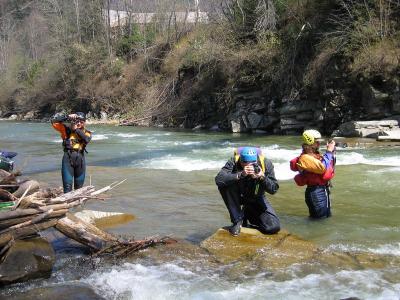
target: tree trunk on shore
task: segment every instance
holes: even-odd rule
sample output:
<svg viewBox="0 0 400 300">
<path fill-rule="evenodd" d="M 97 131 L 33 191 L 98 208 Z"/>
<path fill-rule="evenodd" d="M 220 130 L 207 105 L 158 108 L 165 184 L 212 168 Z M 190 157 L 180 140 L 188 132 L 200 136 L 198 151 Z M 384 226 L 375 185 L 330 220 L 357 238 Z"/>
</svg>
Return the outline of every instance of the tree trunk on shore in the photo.
<svg viewBox="0 0 400 300">
<path fill-rule="evenodd" d="M 85 222 L 71 214 L 67 214 L 64 218 L 60 219 L 55 227 L 55 228 L 68 237 L 77 241 L 80 243 L 85 245 L 96 251 L 100 250 L 106 246 L 110 243 L 118 241 L 116 237 L 103 231 L 99 229 L 95 226 L 86 222 Z"/>
</svg>

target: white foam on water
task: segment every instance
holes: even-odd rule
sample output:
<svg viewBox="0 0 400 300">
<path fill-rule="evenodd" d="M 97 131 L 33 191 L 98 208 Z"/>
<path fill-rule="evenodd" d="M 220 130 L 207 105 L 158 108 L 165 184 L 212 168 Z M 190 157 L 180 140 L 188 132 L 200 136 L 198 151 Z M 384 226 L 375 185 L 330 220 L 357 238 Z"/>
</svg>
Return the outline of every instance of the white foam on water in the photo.
<svg viewBox="0 0 400 300">
<path fill-rule="evenodd" d="M 398 244 L 390 244 L 382 245 L 376 248 L 368 248 L 368 251 L 373 253 L 385 255 L 389 255 L 400 256 L 400 243 L 396 243 Z"/>
<path fill-rule="evenodd" d="M 172 132 L 165 132 L 163 133 L 148 133 L 145 135 L 152 136 L 168 136 L 172 135 Z"/>
<path fill-rule="evenodd" d="M 399 173 L 400 171 L 400 167 L 387 167 L 380 169 L 376 170 L 372 170 L 366 171 L 369 173 L 377 174 L 388 173 Z"/>
<path fill-rule="evenodd" d="M 349 252 L 361 252 L 372 253 L 382 255 L 387 255 L 400 256 L 400 243 L 394 243 L 390 244 L 386 244 L 380 245 L 374 247 L 370 247 L 363 245 L 354 245 L 338 244 L 328 247 L 328 250 L 332 251 Z"/>
<path fill-rule="evenodd" d="M 289 161 L 294 158 L 300 155 L 301 153 L 301 149 L 290 150 L 288 149 L 281 148 L 277 145 L 273 145 L 268 147 L 263 147 L 261 148 L 266 158 L 270 159 L 274 162 L 278 161 L 285 162 L 289 165 Z"/>
<path fill-rule="evenodd" d="M 293 276 L 290 280 L 276 281 L 260 276 L 250 278 L 243 282 L 239 283 L 224 279 L 216 273 L 198 274 L 172 263 L 163 264 L 158 266 L 144 266 L 140 264 L 133 264 L 127 263 L 108 272 L 94 273 L 83 281 L 91 285 L 102 295 L 109 299 L 136 299 L 257 299 L 340 299 L 350 297 L 357 297 L 361 299 L 398 299 L 400 292 L 400 284 L 394 284 L 387 281 L 383 270 L 341 271 L 334 273 L 311 274 L 301 277 Z"/>
<path fill-rule="evenodd" d="M 290 168 L 290 166 L 288 162 L 284 162 L 286 163 L 274 163 L 274 167 L 275 177 L 279 180 L 288 180 L 293 179 L 297 172 L 293 172 Z"/>
<path fill-rule="evenodd" d="M 142 168 L 154 169 L 171 170 L 187 171 L 202 170 L 216 170 L 221 168 L 225 164 L 225 160 L 212 160 L 196 159 L 192 159 L 188 157 L 182 156 L 178 156 L 168 155 L 161 158 L 155 158 L 151 159 L 132 162 L 132 166 Z"/>
<path fill-rule="evenodd" d="M 124 138 L 133 138 L 143 136 L 143 134 L 129 133 L 120 133 L 116 134 L 116 136 Z"/>
<path fill-rule="evenodd" d="M 144 266 L 140 264 L 134 264 L 126 263 L 122 266 L 109 272 L 100 274 L 95 274 L 85 280 L 89 284 L 102 291 L 102 295 L 106 294 L 106 299 L 115 299 L 120 295 L 125 295 L 129 299 L 173 299 L 182 297 L 191 289 L 189 288 L 191 279 L 195 275 L 190 271 L 188 271 L 181 267 L 174 264 L 164 264 L 160 266 Z"/>
<path fill-rule="evenodd" d="M 226 163 L 230 156 L 226 159 L 195 159 L 184 156 L 167 155 L 163 157 L 159 158 L 148 159 L 139 161 L 135 161 L 130 164 L 134 167 L 150 169 L 172 170 L 185 171 L 215 170 L 216 171 L 220 170 Z M 279 180 L 290 180 L 297 174 L 291 170 L 288 162 L 280 163 L 279 162 L 274 164 L 275 177 Z M 222 157 L 218 154 L 211 157 L 215 158 Z M 229 150 L 224 152 L 234 153 L 232 151 Z"/>
<path fill-rule="evenodd" d="M 173 144 L 177 146 L 198 146 L 207 145 L 213 143 L 210 141 L 174 141 Z"/>
<path fill-rule="evenodd" d="M 103 134 L 93 134 L 92 139 L 93 141 L 104 140 L 109 139 L 109 137 L 107 135 Z"/>
</svg>

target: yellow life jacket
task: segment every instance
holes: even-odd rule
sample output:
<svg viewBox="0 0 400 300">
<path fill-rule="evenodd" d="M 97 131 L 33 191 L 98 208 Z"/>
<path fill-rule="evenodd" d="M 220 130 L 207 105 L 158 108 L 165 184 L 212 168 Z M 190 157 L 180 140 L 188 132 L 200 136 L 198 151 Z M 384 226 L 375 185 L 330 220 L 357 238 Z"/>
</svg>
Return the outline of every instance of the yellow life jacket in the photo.
<svg viewBox="0 0 400 300">
<path fill-rule="evenodd" d="M 71 145 L 73 150 L 79 151 L 83 151 L 86 145 L 85 145 L 76 133 L 71 133 L 70 138 Z M 89 132 L 85 130 L 85 134 L 86 136 L 90 136 L 90 134 Z"/>
<path fill-rule="evenodd" d="M 297 168 L 298 166 L 299 170 L 304 170 L 312 173 L 319 174 L 323 174 L 327 170 L 321 161 L 321 160 L 314 156 L 309 154 L 302 154 L 299 158 L 297 164 Z"/>
<path fill-rule="evenodd" d="M 265 174 L 266 169 L 265 164 L 265 157 L 263 154 L 261 149 L 257 147 L 255 147 L 257 150 L 257 157 L 258 163 L 261 167 L 262 170 Z M 239 162 L 240 158 L 240 153 L 243 147 L 240 147 L 234 150 L 234 162 L 237 163 Z"/>
<path fill-rule="evenodd" d="M 82 139 L 74 132 L 69 132 L 69 133 L 64 141 L 64 148 L 65 146 L 67 150 L 81 151 L 84 151 L 86 146 Z M 91 136 L 91 132 L 85 129 L 84 130 L 85 135 L 89 137 Z M 65 140 L 69 140 L 69 148 L 67 145 L 67 141 Z"/>
</svg>

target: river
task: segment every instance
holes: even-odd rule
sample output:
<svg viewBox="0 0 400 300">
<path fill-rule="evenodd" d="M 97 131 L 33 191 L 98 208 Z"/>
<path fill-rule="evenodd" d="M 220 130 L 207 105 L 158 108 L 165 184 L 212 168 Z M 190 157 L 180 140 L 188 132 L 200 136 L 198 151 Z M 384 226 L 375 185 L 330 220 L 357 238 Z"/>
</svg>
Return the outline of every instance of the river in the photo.
<svg viewBox="0 0 400 300">
<path fill-rule="evenodd" d="M 93 140 L 88 147 L 87 161 L 88 165 L 86 184 L 90 182 L 98 188 L 123 179 L 128 180 L 111 193 L 111 197 L 103 202 L 89 203 L 86 208 L 105 211 L 126 212 L 136 216 L 135 221 L 110 229 L 113 233 L 140 237 L 171 235 L 183 241 L 172 250 L 158 248 L 145 251 L 130 259 L 101 265 L 93 268 L 90 263 L 82 263 L 82 254 L 59 254 L 52 278 L 12 286 L 7 292 L 58 283 L 86 283 L 108 299 L 339 299 L 356 296 L 361 299 L 400 299 L 400 266 L 390 263 L 379 269 L 322 268 L 318 264 L 294 265 L 274 273 L 264 269 L 243 266 L 242 276 L 232 275 L 228 266 L 217 262 L 205 251 L 199 247 L 200 242 L 221 227 L 230 224 L 228 214 L 215 186 L 214 177 L 233 152 L 234 148 L 243 145 L 260 146 L 267 157 L 273 161 L 280 188 L 277 194 L 268 198 L 280 217 L 284 229 L 329 251 L 356 251 L 396 257 L 400 256 L 400 159 L 398 147 L 371 147 L 357 146 L 338 149 L 336 175 L 333 184 L 333 217 L 319 221 L 309 221 L 304 201 L 304 189 L 295 185 L 292 179 L 295 174 L 289 170 L 289 160 L 300 153 L 300 137 L 218 133 L 94 125 L 89 127 L 93 132 Z M 18 152 L 16 166 L 23 169 L 25 175 L 53 186 L 61 186 L 60 168 L 62 153 L 61 140 L 49 124 L 0 122 L 1 149 Z"/>
</svg>

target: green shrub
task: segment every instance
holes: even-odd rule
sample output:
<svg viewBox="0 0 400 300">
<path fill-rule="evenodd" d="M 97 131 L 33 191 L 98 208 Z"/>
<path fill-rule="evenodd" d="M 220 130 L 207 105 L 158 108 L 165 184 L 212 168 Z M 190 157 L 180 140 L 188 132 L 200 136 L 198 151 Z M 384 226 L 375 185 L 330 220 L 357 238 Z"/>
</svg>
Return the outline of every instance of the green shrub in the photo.
<svg viewBox="0 0 400 300">
<path fill-rule="evenodd" d="M 144 28 L 141 32 L 140 28 L 136 25 L 132 25 L 132 31 L 131 35 L 122 37 L 121 39 L 117 41 L 116 46 L 116 56 L 126 58 L 131 58 L 135 56 L 138 52 L 147 47 L 153 44 L 155 40 L 156 34 L 153 26 L 149 25 L 144 27 Z"/>
</svg>

